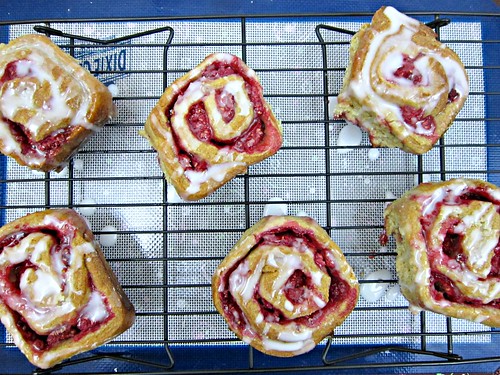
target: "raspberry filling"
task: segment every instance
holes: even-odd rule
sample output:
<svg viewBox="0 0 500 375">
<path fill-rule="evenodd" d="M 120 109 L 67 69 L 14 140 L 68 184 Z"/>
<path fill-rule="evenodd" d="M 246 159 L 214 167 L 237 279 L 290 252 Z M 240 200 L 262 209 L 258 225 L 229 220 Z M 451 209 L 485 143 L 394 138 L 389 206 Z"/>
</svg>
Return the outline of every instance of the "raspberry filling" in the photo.
<svg viewBox="0 0 500 375">
<path fill-rule="evenodd" d="M 309 315 L 293 319 L 286 318 L 282 312 L 262 297 L 259 292 L 259 285 L 257 284 L 252 297 L 258 304 L 265 321 L 286 325 L 292 322 L 312 328 L 320 325 L 328 314 L 339 309 L 340 305 L 347 302 L 348 307 L 342 308 L 342 311 L 350 311 L 356 300 L 356 290 L 349 285 L 347 281 L 342 278 L 333 260 L 325 254 L 330 251 L 315 239 L 313 232 L 292 224 L 267 231 L 258 235 L 257 242 L 253 249 L 263 245 L 284 246 L 292 246 L 299 238 L 305 246 L 311 249 L 316 249 L 314 261 L 319 268 L 330 276 L 331 280 L 329 288 L 329 299 L 325 306 Z M 221 282 L 224 288 L 219 294 L 225 315 L 230 321 L 232 326 L 251 337 L 256 334 L 247 328 L 246 318 L 229 290 L 229 277 L 239 264 L 236 264 L 222 276 Z M 303 303 L 309 294 L 310 290 L 314 288 L 311 277 L 301 270 L 295 270 L 285 283 L 282 291 L 291 303 Z"/>
<path fill-rule="evenodd" d="M 381 246 L 386 246 L 388 244 L 389 240 L 389 238 L 384 228 L 379 236 L 379 242 Z"/>
<path fill-rule="evenodd" d="M 53 159 L 60 149 L 68 140 L 74 128 L 71 126 L 61 131 L 58 131 L 38 142 L 33 140 L 31 135 L 24 125 L 10 120 L 2 116 L 2 121 L 7 124 L 12 135 L 21 148 L 21 153 L 29 157 L 36 157 L 42 155 L 48 159 Z M 18 69 L 19 62 L 29 62 L 29 60 L 18 60 L 8 63 L 0 80 L 0 85 L 15 79 L 18 78 L 29 77 L 33 75 L 31 67 L 27 69 Z"/>
<path fill-rule="evenodd" d="M 495 308 L 500 308 L 500 299 L 494 300 L 487 304 L 482 303 L 482 301 L 466 297 L 460 291 L 453 283 L 454 282 L 443 274 L 433 271 L 432 270 L 430 279 L 431 291 L 432 295 L 435 300 L 445 300 L 456 303 L 466 304 L 472 306 L 487 306 Z"/>
<path fill-rule="evenodd" d="M 201 102 L 199 102 L 193 105 L 192 105 L 187 116 L 187 121 L 189 125 L 191 132 L 195 135 L 197 139 L 203 142 L 209 142 L 213 137 L 213 131 L 209 125 L 209 118 L 205 110 L 204 104 Z"/>
<path fill-rule="evenodd" d="M 20 283 L 21 275 L 29 268 L 37 269 L 37 266 L 27 260 L 21 263 L 8 266 L 0 270 L 0 275 L 5 287 L 0 292 L 0 297 L 11 314 L 19 331 L 23 338 L 32 348 L 36 352 L 41 352 L 49 350 L 64 341 L 70 339 L 77 341 L 88 334 L 97 330 L 108 321 L 114 317 L 114 315 L 105 296 L 101 296 L 107 311 L 107 316 L 104 320 L 98 321 L 92 321 L 80 313 L 73 319 L 47 335 L 41 335 L 34 331 L 24 317 L 7 305 L 6 300 L 11 296 L 24 297 L 20 287 Z M 65 275 L 70 265 L 71 253 L 70 244 L 74 235 L 75 228 L 69 225 L 66 225 L 60 228 L 50 226 L 42 227 L 23 227 L 20 231 L 7 236 L 0 240 L 0 253 L 2 253 L 5 247 L 9 247 L 16 246 L 20 241 L 31 233 L 40 232 L 50 236 L 54 239 L 55 244 L 50 251 L 55 253 L 57 252 L 61 253 L 62 267 L 61 275 Z M 87 281 L 89 287 L 92 292 L 96 291 L 95 286 L 90 276 Z M 66 280 L 63 280 L 61 284 L 63 290 L 66 286 Z M 30 308 L 28 304 L 23 304 L 23 308 Z"/>
<path fill-rule="evenodd" d="M 216 90 L 215 97 L 217 106 L 222 115 L 224 122 L 228 123 L 234 118 L 235 114 L 235 99 L 233 95 L 226 93 L 221 89 Z"/>
<path fill-rule="evenodd" d="M 433 132 L 435 129 L 435 122 L 433 116 L 429 115 L 425 116 L 424 109 L 422 108 L 415 108 L 408 105 L 400 107 L 400 108 L 404 122 L 410 126 L 416 129 L 420 128 L 426 131 Z"/>
<path fill-rule="evenodd" d="M 454 102 L 459 99 L 460 95 L 454 88 L 449 92 L 448 97 L 448 103 Z"/>
<path fill-rule="evenodd" d="M 67 323 L 59 329 L 47 335 L 39 335 L 32 329 L 22 316 L 13 310 L 9 309 L 14 319 L 16 325 L 24 340 L 31 345 L 34 351 L 41 352 L 49 350 L 55 347 L 59 344 L 70 339 L 78 341 L 87 335 L 98 330 L 101 326 L 113 318 L 115 316 L 108 307 L 108 316 L 104 321 L 96 322 L 90 320 L 84 317 L 80 317 Z M 107 299 L 103 296 L 105 305 L 109 307 Z M 93 285 L 92 286 L 92 290 L 94 290 Z"/>
<path fill-rule="evenodd" d="M 16 78 L 21 78 L 32 75 L 32 71 L 31 68 L 21 73 L 23 73 L 24 74 L 19 74 L 17 67 L 20 62 L 29 62 L 29 60 L 25 59 L 21 60 L 18 60 L 9 62 L 5 67 L 3 76 L 0 79 L 0 84 L 10 81 Z"/>
<path fill-rule="evenodd" d="M 284 286 L 284 293 L 287 299 L 294 304 L 301 304 L 305 301 L 306 290 L 314 288 L 311 278 L 305 274 L 302 270 L 295 270 L 294 272 L 287 281 Z"/>
<path fill-rule="evenodd" d="M 496 247 L 494 251 L 494 254 L 491 263 L 491 270 L 488 276 L 489 277 L 500 277 L 500 242 L 499 242 Z"/>
<path fill-rule="evenodd" d="M 11 121 L 3 117 L 3 122 L 8 124 L 12 135 L 21 148 L 21 152 L 23 155 L 35 157 L 42 155 L 47 159 L 51 159 L 55 158 L 59 151 L 68 141 L 74 129 L 73 125 L 62 130 L 58 131 L 38 142 L 34 141 L 27 130 L 22 124 Z"/>
<path fill-rule="evenodd" d="M 174 144 L 176 145 L 178 158 L 180 164 L 184 170 L 193 170 L 199 172 L 206 171 L 208 168 L 208 163 L 195 155 L 188 152 L 181 147 L 177 135 L 173 132 L 172 132 Z"/>
<path fill-rule="evenodd" d="M 249 98 L 253 105 L 254 118 L 250 126 L 241 134 L 233 139 L 227 140 L 218 139 L 215 135 L 203 102 L 199 101 L 191 106 L 186 117 L 186 122 L 194 136 L 199 140 L 221 149 L 228 149 L 243 153 L 258 153 L 277 146 L 274 140 L 279 137 L 276 129 L 265 125 L 270 122 L 269 114 L 265 106 L 262 96 L 260 83 L 256 79 L 246 75 L 246 70 L 236 58 L 229 62 L 221 61 L 215 61 L 202 72 L 202 80 L 213 80 L 236 74 L 240 75 L 245 81 L 245 89 Z M 235 97 L 219 88 L 215 93 L 216 104 L 224 122 L 228 123 L 235 117 Z M 192 159 L 196 157 L 185 150 L 174 134 L 174 142 L 178 153 L 182 159 Z M 190 169 L 198 170 L 193 165 L 198 164 L 195 160 L 184 160 L 184 164 Z M 173 103 L 166 111 L 167 117 L 173 117 Z M 177 97 L 182 96 L 187 88 L 178 93 Z"/>
<path fill-rule="evenodd" d="M 443 243 L 443 253 L 452 259 L 456 260 L 460 263 L 464 263 L 466 261 L 466 257 L 463 252 L 462 246 L 462 242 L 463 236 L 459 234 L 448 232 L 445 236 Z"/>
<path fill-rule="evenodd" d="M 484 188 L 475 188 L 473 189 L 469 189 L 464 193 L 461 194 L 458 198 L 457 204 L 458 203 L 465 203 L 472 200 L 479 201 L 489 202 L 493 203 L 497 205 L 500 204 L 500 202 L 496 201 Z"/>
<path fill-rule="evenodd" d="M 430 287 L 431 294 L 435 300 L 445 300 L 456 303 L 461 303 L 473 306 L 488 306 L 496 308 L 500 308 L 500 299 L 494 300 L 487 304 L 485 304 L 480 300 L 475 299 L 464 296 L 458 288 L 454 285 L 453 281 L 435 269 L 434 263 L 435 257 L 439 257 L 439 254 L 428 253 L 431 270 Z M 445 235 L 442 246 L 442 252 L 444 255 L 442 262 L 446 265 L 452 259 L 461 266 L 465 265 L 467 258 L 462 247 L 463 235 L 455 232 L 454 228 L 460 221 L 456 219 L 450 219 L 443 224 L 440 233 Z M 489 202 L 498 205 L 500 202 L 496 201 L 484 188 L 469 188 L 458 196 L 447 198 L 442 202 L 437 203 L 433 211 L 421 219 L 421 223 L 424 236 L 426 239 L 430 227 L 443 204 L 454 205 L 461 205 L 474 200 Z M 495 247 L 488 278 L 496 278 L 500 277 L 500 240 Z"/>
<path fill-rule="evenodd" d="M 278 323 L 286 325 L 292 322 L 312 328 L 319 326 L 327 315 L 331 312 L 336 310 L 342 302 L 348 300 L 355 301 L 355 294 L 353 288 L 350 288 L 347 282 L 341 278 L 340 274 L 335 270 L 335 266 L 330 264 L 327 268 L 327 272 L 332 280 L 329 289 L 329 300 L 325 307 L 316 311 L 310 315 L 294 319 L 287 319 L 281 311 L 273 306 L 262 298 L 257 289 L 254 294 L 254 297 L 259 303 L 265 321 Z M 302 303 L 304 298 L 306 288 L 303 284 L 298 291 L 293 290 L 290 294 L 290 290 L 284 292 L 291 302 Z M 290 295 L 294 300 L 290 299 Z M 289 284 L 290 278 L 287 282 Z"/>
<path fill-rule="evenodd" d="M 407 54 L 403 54 L 403 61 L 402 66 L 397 69 L 394 73 L 394 77 L 404 78 L 413 82 L 414 85 L 418 85 L 421 84 L 423 78 L 420 72 L 415 67 L 414 62 L 421 56 L 419 55 L 414 58 L 410 58 Z"/>
</svg>

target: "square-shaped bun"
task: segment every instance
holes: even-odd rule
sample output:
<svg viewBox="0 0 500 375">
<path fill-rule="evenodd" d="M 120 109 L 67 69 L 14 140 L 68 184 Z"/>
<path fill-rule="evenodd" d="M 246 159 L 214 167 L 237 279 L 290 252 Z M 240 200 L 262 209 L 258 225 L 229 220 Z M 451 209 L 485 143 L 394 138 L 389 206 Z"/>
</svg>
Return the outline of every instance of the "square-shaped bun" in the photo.
<svg viewBox="0 0 500 375">
<path fill-rule="evenodd" d="M 115 110 L 109 90 L 72 57 L 64 52 L 47 37 L 39 35 L 25 35 L 13 40 L 8 45 L 0 45 L 0 152 L 15 159 L 20 164 L 39 171 L 61 170 L 70 158 L 94 132 L 113 116 Z"/>
<path fill-rule="evenodd" d="M 236 56 L 224 53 L 216 53 L 208 56 L 197 66 L 186 74 L 172 83 L 165 91 L 151 112 L 141 133 L 146 137 L 157 152 L 159 161 L 166 178 L 175 188 L 180 197 L 187 200 L 198 200 L 209 195 L 239 174 L 245 173 L 248 166 L 259 162 L 275 154 L 282 145 L 282 131 L 280 122 L 275 118 L 268 103 L 264 100 L 262 87 L 255 72 Z"/>
<path fill-rule="evenodd" d="M 334 115 L 355 124 L 368 131 L 372 145 L 376 147 L 397 147 L 414 154 L 423 154 L 429 150 L 447 130 L 462 107 L 469 92 L 468 78 L 463 65 L 456 53 L 436 39 L 436 35 L 430 28 L 416 20 L 402 14 L 392 7 L 383 7 L 375 13 L 371 24 L 364 24 L 351 41 L 350 59 Z"/>
<path fill-rule="evenodd" d="M 261 352 L 274 356 L 289 357 L 309 352 L 347 318 L 357 303 L 359 292 L 359 285 L 353 270 L 340 249 L 321 226 L 311 218 L 294 216 L 266 216 L 246 231 L 217 268 L 212 279 L 212 295 L 215 307 L 226 321 L 230 329 L 242 340 Z"/>
<path fill-rule="evenodd" d="M 385 230 L 396 239 L 397 251 L 396 266 L 402 293 L 410 303 L 411 308 L 414 312 L 424 309 L 455 318 L 466 319 L 494 327 L 500 327 L 500 286 L 498 282 L 500 275 L 500 189 L 494 185 L 484 181 L 471 179 L 453 179 L 448 181 L 423 183 L 408 191 L 388 206 L 385 211 Z"/>
<path fill-rule="evenodd" d="M 11 222 L 0 228 L 0 309 L 1 321 L 12 336 L 16 345 L 32 364 L 41 368 L 48 368 L 76 354 L 90 350 L 109 341 L 126 330 L 133 324 L 135 316 L 134 308 L 121 288 L 84 219 L 70 208 L 37 212 Z"/>
</svg>

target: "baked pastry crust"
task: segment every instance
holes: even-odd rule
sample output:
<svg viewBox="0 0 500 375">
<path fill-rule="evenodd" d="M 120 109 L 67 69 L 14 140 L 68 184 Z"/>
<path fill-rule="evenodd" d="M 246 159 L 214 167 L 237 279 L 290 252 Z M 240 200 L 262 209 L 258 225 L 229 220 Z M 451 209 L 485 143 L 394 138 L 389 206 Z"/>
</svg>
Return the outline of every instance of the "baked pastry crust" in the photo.
<svg viewBox="0 0 500 375">
<path fill-rule="evenodd" d="M 158 153 L 159 162 L 167 180 L 171 183 L 182 198 L 188 200 L 198 200 L 207 196 L 239 174 L 246 172 L 248 166 L 259 162 L 275 154 L 282 145 L 282 135 L 281 124 L 274 116 L 270 107 L 263 98 L 262 87 L 254 71 L 244 64 L 242 60 L 235 56 L 223 53 L 208 55 L 197 67 L 175 81 L 167 88 L 150 114 L 141 133 Z"/>
<path fill-rule="evenodd" d="M 228 323 L 230 329 L 241 339 L 263 353 L 281 357 L 289 357 L 308 352 L 345 320 L 354 308 L 359 294 L 358 282 L 353 271 L 341 251 L 324 230 L 312 218 L 288 216 L 267 216 L 247 230 L 219 266 L 212 277 L 212 294 L 215 307 Z"/>
<path fill-rule="evenodd" d="M 387 207 L 385 211 L 385 229 L 387 234 L 395 236 L 397 253 L 396 266 L 402 293 L 410 303 L 413 310 L 424 309 L 448 316 L 470 320 L 494 327 L 500 327 L 500 215 L 498 211 L 500 207 L 500 188 L 481 180 L 455 179 L 446 182 L 424 183 L 410 190 Z"/>
<path fill-rule="evenodd" d="M 469 92 L 468 77 L 462 63 L 456 53 L 437 40 L 434 31 L 425 25 L 401 13 L 391 7 L 383 7 L 375 13 L 371 24 L 364 24 L 352 39 L 350 49 L 350 59 L 334 113 L 335 118 L 342 118 L 363 128 L 369 133 L 371 144 L 375 147 L 397 147 L 409 153 L 422 154 L 429 151 L 450 126 L 464 104 Z"/>
<path fill-rule="evenodd" d="M 64 52 L 48 38 L 41 35 L 32 34 L 19 37 L 0 47 L 0 152 L 13 158 L 20 164 L 36 170 L 44 171 L 61 170 L 88 138 L 111 118 L 115 111 L 111 94 L 106 87 L 72 57 Z"/>
<path fill-rule="evenodd" d="M 121 288 L 85 220 L 73 210 L 67 209 L 38 211 L 7 224 L 0 229 L 0 309 L 1 321 L 12 336 L 16 345 L 33 365 L 43 368 L 49 368 L 72 356 L 95 348 L 109 341 L 126 330 L 133 324 L 135 317 L 134 308 Z"/>
</svg>

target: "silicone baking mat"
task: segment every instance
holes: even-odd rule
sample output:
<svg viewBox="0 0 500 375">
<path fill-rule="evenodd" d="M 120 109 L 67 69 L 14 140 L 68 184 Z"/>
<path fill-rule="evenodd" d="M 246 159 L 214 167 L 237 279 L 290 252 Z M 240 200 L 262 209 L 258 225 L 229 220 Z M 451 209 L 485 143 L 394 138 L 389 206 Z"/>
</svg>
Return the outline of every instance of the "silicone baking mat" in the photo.
<svg viewBox="0 0 500 375">
<path fill-rule="evenodd" d="M 382 229 L 384 204 L 422 181 L 447 179 L 460 176 L 486 179 L 488 170 L 487 125 L 482 22 L 460 18 L 439 29 L 439 37 L 455 50 L 467 68 L 471 94 L 455 122 L 437 147 L 419 158 L 396 149 L 371 150 L 367 135 L 363 133 L 361 145 L 348 150 L 337 146 L 340 131 L 346 123 L 332 119 L 331 113 L 347 64 L 350 35 L 317 27 L 322 24 L 354 31 L 361 26 L 360 17 L 330 18 L 319 19 L 281 19 L 273 18 L 165 21 L 92 22 L 39 24 L 78 37 L 74 38 L 54 36 L 54 40 L 109 87 L 115 97 L 118 115 L 75 156 L 71 164 L 60 173 L 38 173 L 19 166 L 9 158 L 5 160 L 4 220 L 8 221 L 45 207 L 73 207 L 85 215 L 103 245 L 104 253 L 138 311 L 136 325 L 115 340 L 115 344 L 199 347 L 217 345 L 242 346 L 213 307 L 210 288 L 211 275 L 244 230 L 261 218 L 270 201 L 281 200 L 288 214 L 307 214 L 324 226 L 346 255 L 362 285 L 369 290 L 381 284 L 366 279 L 380 274 L 386 291 L 374 302 L 361 297 L 353 314 L 336 330 L 331 343 L 335 347 L 357 347 L 401 344 L 416 345 L 453 342 L 493 345 L 491 329 L 480 324 L 444 317 L 432 313 L 410 314 L 406 300 L 398 292 L 393 243 L 384 248 L 377 242 Z M 167 85 L 197 64 L 211 52 L 229 52 L 241 57 L 259 74 L 266 98 L 283 125 L 284 145 L 276 155 L 250 168 L 247 174 L 236 178 L 210 196 L 198 202 L 183 202 L 164 180 L 154 152 L 138 133 L 150 111 Z M 105 45 L 84 40 L 79 37 L 107 40 L 161 28 L 158 32 Z M 33 32 L 33 24 L 20 24 L 9 27 L 9 38 Z M 8 334 L 4 342 L 12 343 Z"/>
</svg>

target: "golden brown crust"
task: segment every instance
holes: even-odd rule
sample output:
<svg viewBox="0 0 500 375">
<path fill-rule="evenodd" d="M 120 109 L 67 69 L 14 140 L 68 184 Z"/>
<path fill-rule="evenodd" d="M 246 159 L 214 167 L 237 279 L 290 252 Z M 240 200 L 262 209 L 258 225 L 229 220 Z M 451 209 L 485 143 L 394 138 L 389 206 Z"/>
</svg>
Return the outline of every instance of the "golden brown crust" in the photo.
<svg viewBox="0 0 500 375">
<path fill-rule="evenodd" d="M 412 307 L 428 310 L 448 316 L 475 321 L 494 327 L 500 327 L 500 309 L 485 305 L 481 306 L 473 306 L 469 304 L 449 301 L 445 298 L 435 298 L 439 293 L 433 291 L 440 274 L 452 280 L 463 296 L 477 300 L 481 298 L 487 300 L 499 298 L 494 277 L 490 278 L 480 274 L 483 265 L 463 263 L 451 260 L 444 250 L 444 235 L 442 231 L 451 222 L 459 221 L 447 233 L 453 232 L 461 236 L 461 253 L 466 255 L 472 250 L 476 256 L 481 249 L 472 248 L 466 238 L 471 238 L 472 230 L 481 233 L 481 238 L 490 238 L 498 243 L 500 218 L 495 208 L 499 205 L 500 191 L 495 185 L 480 180 L 455 179 L 445 182 L 425 183 L 413 188 L 389 205 L 385 211 L 385 229 L 388 235 L 393 235 L 396 240 L 397 252 L 396 267 L 402 292 Z M 479 200 L 473 196 L 465 201 L 460 197 L 471 192 L 485 195 Z M 449 269 L 448 262 L 456 263 L 461 274 Z M 490 265 L 493 254 L 488 259 Z M 437 286 L 438 290 L 445 288 Z"/>
<path fill-rule="evenodd" d="M 353 271 L 339 248 L 322 228 L 312 218 L 288 216 L 266 216 L 246 231 L 218 267 L 212 278 L 212 296 L 215 307 L 228 323 L 230 329 L 241 339 L 263 353 L 281 357 L 289 357 L 308 352 L 346 319 L 356 304 L 359 292 L 358 282 Z M 347 290 L 344 300 L 336 302 L 335 308 L 331 310 L 329 293 L 330 283 L 340 282 L 331 280 L 329 274 L 319 268 L 314 257 L 314 253 L 303 249 L 298 251 L 292 247 L 283 245 L 259 245 L 262 233 L 275 231 L 280 228 L 295 228 L 295 230 L 307 232 L 325 251 L 326 256 L 336 265 L 338 276 Z M 272 289 L 276 282 L 283 276 L 281 272 L 286 272 L 288 277 L 295 271 L 286 269 L 294 262 L 297 256 L 301 258 L 299 269 L 310 276 L 315 272 L 324 272 L 320 282 L 314 288 L 308 287 L 312 294 L 326 299 L 321 321 L 311 327 L 307 327 L 299 323 L 300 319 L 310 318 L 323 308 L 311 302 L 307 306 L 296 304 L 290 309 L 290 302 L 281 290 Z M 268 322 L 262 316 L 259 304 L 253 297 L 247 300 L 243 297 L 236 295 L 234 290 L 225 291 L 232 277 L 237 280 L 240 275 L 239 268 L 250 267 L 248 275 L 259 273 L 258 289 L 261 296 L 265 294 L 265 299 L 289 319 L 287 324 Z M 247 327 L 244 331 L 239 329 L 231 309 L 222 299 L 226 292 L 231 294 L 242 310 Z M 285 258 L 281 265 L 273 266 L 274 259 Z M 295 336 L 295 340 L 285 336 L 288 334 Z M 266 293 L 269 288 L 272 293 Z"/>
<path fill-rule="evenodd" d="M 262 88 L 255 73 L 238 58 L 227 54 L 210 54 L 199 65 L 185 75 L 176 80 L 166 89 L 148 117 L 144 129 L 140 134 L 146 138 L 157 152 L 160 166 L 168 182 L 172 184 L 183 199 L 190 200 L 197 200 L 207 196 L 239 174 L 245 173 L 249 165 L 262 161 L 276 153 L 282 143 L 281 124 L 274 116 L 270 107 L 262 98 Z M 234 108 L 236 113 L 233 119 L 228 122 L 224 121 L 217 125 L 210 123 L 208 127 L 212 135 L 208 141 L 203 141 L 191 131 L 186 119 L 188 110 L 197 103 L 203 103 L 203 110 L 210 122 L 211 113 L 220 111 L 220 108 L 209 102 L 215 90 L 226 90 L 229 84 L 237 86 L 243 82 L 243 86 L 236 90 L 232 89 L 231 94 L 235 101 Z M 265 128 L 262 140 L 256 146 L 257 150 L 249 152 L 234 149 L 231 145 L 251 128 L 254 118 L 262 120 Z M 183 149 L 186 153 L 208 164 L 209 168 L 215 166 L 210 172 L 202 172 L 196 177 L 190 178 L 188 169 L 179 161 L 179 148 Z M 220 78 L 207 79 L 201 76 L 207 67 L 220 62 L 231 64 L 241 71 Z M 250 100 L 244 84 L 250 84 L 255 86 L 263 105 L 262 113 L 254 112 L 255 108 L 250 103 L 248 115 L 241 114 L 237 119 L 239 108 Z M 221 133 L 224 138 L 220 145 L 215 145 L 216 132 Z M 176 121 L 174 108 L 177 104 L 183 113 Z M 202 92 L 204 93 L 192 104 L 189 98 Z M 186 92 L 199 83 L 200 88 Z"/>
<path fill-rule="evenodd" d="M 82 262 L 80 269 L 87 271 L 82 279 L 75 276 L 75 290 L 84 290 L 89 288 L 87 277 L 91 279 L 93 290 L 97 291 L 106 298 L 107 308 L 112 317 L 99 325 L 97 329 L 90 332 L 77 340 L 70 339 L 61 341 L 47 350 L 37 351 L 23 337 L 18 330 L 12 310 L 8 307 L 0 293 L 0 313 L 2 317 L 2 322 L 13 337 L 15 343 L 32 364 L 41 368 L 48 368 L 75 355 L 95 348 L 111 340 L 126 330 L 133 324 L 135 317 L 135 311 L 127 296 L 121 288 L 117 279 L 112 271 L 85 220 L 74 211 L 70 209 L 58 209 L 37 212 L 23 217 L 7 224 L 0 229 L 0 239 L 4 239 L 11 234 L 18 232 L 26 232 L 38 227 L 57 227 L 74 232 L 70 247 L 75 257 L 82 257 L 77 262 Z M 77 248 L 86 250 L 82 252 L 75 252 Z M 64 320 L 59 324 L 64 325 Z M 86 306 L 86 302 L 81 302 Z"/>
<path fill-rule="evenodd" d="M 344 85 L 338 97 L 338 103 L 334 115 L 360 126 L 369 132 L 371 144 L 375 147 L 397 147 L 414 154 L 422 154 L 428 151 L 447 130 L 462 107 L 468 95 L 468 78 L 462 63 L 456 53 L 437 40 L 434 31 L 423 24 L 407 18 L 389 7 L 383 7 L 375 13 L 371 24 L 364 24 L 351 41 L 349 62 L 344 79 Z M 406 73 L 407 80 L 393 76 L 398 68 L 403 69 L 407 63 L 410 67 Z M 410 63 L 402 61 L 399 67 L 395 65 L 397 53 L 408 56 Z M 461 95 L 449 102 L 448 98 L 453 88 Z M 400 21 L 404 26 L 393 28 Z M 388 15 L 384 12 L 389 8 Z M 430 123 L 432 117 L 434 124 Z"/>
<path fill-rule="evenodd" d="M 6 45 L 0 45 L 0 76 L 5 77 L 0 88 L 0 110 L 5 120 L 1 121 L 0 151 L 4 154 L 12 157 L 21 165 L 42 171 L 61 170 L 64 165 L 92 134 L 114 115 L 115 110 L 109 90 L 73 58 L 58 47 L 48 38 L 41 35 L 31 34 L 19 37 L 11 41 Z M 10 122 L 17 123 L 17 131 L 26 134 L 36 145 L 37 153 L 24 152 L 9 127 Z M 23 86 L 26 93 L 32 94 L 32 99 L 27 101 L 11 100 L 12 96 L 22 96 Z M 47 141 L 50 137 L 54 137 L 62 132 L 66 134 L 65 139 Z M 63 143 L 49 153 L 47 150 L 57 143 Z M 8 77 L 12 72 L 16 72 L 13 77 Z M 20 60 L 22 67 L 18 68 Z"/>
</svg>

